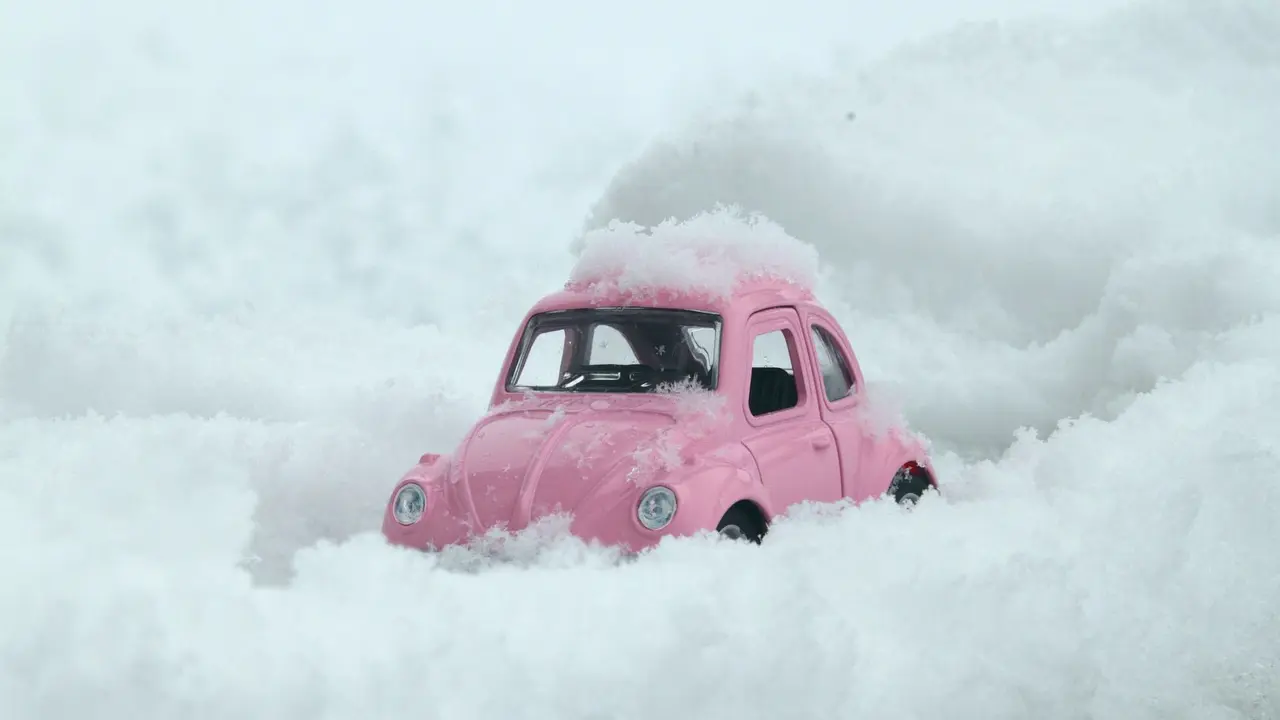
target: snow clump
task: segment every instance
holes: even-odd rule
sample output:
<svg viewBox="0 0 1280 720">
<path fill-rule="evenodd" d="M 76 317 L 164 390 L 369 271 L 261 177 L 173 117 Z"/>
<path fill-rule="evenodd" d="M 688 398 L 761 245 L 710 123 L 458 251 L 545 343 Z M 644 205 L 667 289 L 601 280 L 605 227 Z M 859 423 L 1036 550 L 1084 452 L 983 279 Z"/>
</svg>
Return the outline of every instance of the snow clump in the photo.
<svg viewBox="0 0 1280 720">
<path fill-rule="evenodd" d="M 745 214 L 736 206 L 718 206 L 715 210 L 698 214 L 683 222 L 669 219 L 649 229 L 631 222 L 611 222 L 607 227 L 584 234 L 582 249 L 565 287 L 587 287 L 601 293 L 637 294 L 661 291 L 725 298 L 743 283 L 755 280 L 782 280 L 808 291 L 816 285 L 819 271 L 818 253 L 814 246 L 792 237 L 780 225 L 758 214 Z"/>
</svg>

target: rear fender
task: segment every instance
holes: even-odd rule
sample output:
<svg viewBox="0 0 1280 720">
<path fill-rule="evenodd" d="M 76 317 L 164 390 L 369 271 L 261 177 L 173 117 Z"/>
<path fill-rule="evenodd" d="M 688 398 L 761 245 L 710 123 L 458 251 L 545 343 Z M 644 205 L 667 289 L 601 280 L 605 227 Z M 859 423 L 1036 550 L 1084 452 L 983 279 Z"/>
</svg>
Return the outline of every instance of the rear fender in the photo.
<svg viewBox="0 0 1280 720">
<path fill-rule="evenodd" d="M 936 488 L 936 475 L 924 442 L 913 434 L 900 428 L 893 428 L 873 438 L 862 465 L 861 477 L 859 481 L 861 499 L 876 499 L 888 491 L 895 475 L 901 468 L 909 464 L 915 464 L 927 472 L 931 485 Z"/>
</svg>

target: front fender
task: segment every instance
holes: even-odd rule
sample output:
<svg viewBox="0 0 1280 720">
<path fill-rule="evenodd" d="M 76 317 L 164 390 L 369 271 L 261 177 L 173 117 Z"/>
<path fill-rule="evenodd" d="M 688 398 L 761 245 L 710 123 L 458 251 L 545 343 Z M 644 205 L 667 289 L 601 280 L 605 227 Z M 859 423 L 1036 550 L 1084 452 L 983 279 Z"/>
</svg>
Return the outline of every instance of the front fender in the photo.
<svg viewBox="0 0 1280 720">
<path fill-rule="evenodd" d="M 766 490 L 754 472 L 745 468 L 725 465 L 702 468 L 669 486 L 676 491 L 679 508 L 672 526 L 680 525 L 672 534 L 693 534 L 704 529 L 713 531 L 729 508 L 741 501 L 748 500 L 760 507 L 768 522 L 772 517 Z"/>
<path fill-rule="evenodd" d="M 403 475 L 387 495 L 381 532 L 389 543 L 418 549 L 439 548 L 456 542 L 468 535 L 471 529 L 468 519 L 472 513 L 457 485 L 449 482 L 451 462 L 449 457 L 429 453 L 423 456 L 417 464 Z M 417 483 L 426 493 L 426 508 L 423 516 L 417 523 L 408 526 L 402 525 L 395 519 L 393 512 L 394 497 L 407 483 Z"/>
<path fill-rule="evenodd" d="M 729 464 L 715 464 L 681 472 L 671 473 L 642 485 L 624 479 L 599 491 L 579 505 L 572 520 L 571 533 L 588 540 L 594 540 L 606 545 L 620 545 L 636 552 L 659 543 L 663 537 L 684 537 L 715 530 L 724 513 L 734 504 L 745 499 L 756 503 L 769 518 L 769 506 L 761 485 L 752 470 Z M 677 509 L 675 517 L 670 524 L 660 530 L 652 531 L 640 524 L 637 514 L 638 504 L 644 492 L 653 486 L 666 486 L 676 493 Z"/>
</svg>

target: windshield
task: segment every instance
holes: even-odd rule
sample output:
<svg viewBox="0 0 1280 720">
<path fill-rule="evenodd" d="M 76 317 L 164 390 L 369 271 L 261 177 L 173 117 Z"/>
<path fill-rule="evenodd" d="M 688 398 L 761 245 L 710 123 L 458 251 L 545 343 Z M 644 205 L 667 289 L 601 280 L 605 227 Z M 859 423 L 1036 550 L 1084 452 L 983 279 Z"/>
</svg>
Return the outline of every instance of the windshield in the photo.
<svg viewBox="0 0 1280 720">
<path fill-rule="evenodd" d="M 717 383 L 721 317 L 711 313 L 677 310 L 638 308 L 602 308 L 551 312 L 534 315 L 527 326 L 507 380 L 507 390 L 641 393 L 652 392 L 660 385 L 692 381 L 704 389 L 714 390 Z"/>
</svg>

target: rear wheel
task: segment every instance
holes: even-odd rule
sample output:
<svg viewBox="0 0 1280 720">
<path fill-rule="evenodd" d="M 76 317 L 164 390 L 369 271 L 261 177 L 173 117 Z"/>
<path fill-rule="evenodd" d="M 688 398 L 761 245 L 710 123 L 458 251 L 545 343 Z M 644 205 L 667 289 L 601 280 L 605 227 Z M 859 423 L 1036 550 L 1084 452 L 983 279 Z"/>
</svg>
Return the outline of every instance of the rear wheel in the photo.
<svg viewBox="0 0 1280 720">
<path fill-rule="evenodd" d="M 892 480 L 888 491 L 894 498 L 897 503 L 909 507 L 916 505 L 924 494 L 931 486 L 928 474 L 925 470 L 915 463 L 909 463 L 898 470 Z"/>
<path fill-rule="evenodd" d="M 732 540 L 740 540 L 744 539 L 759 545 L 767 531 L 763 520 L 754 509 L 739 503 L 727 511 L 718 524 L 717 530 L 724 538 Z"/>
</svg>

